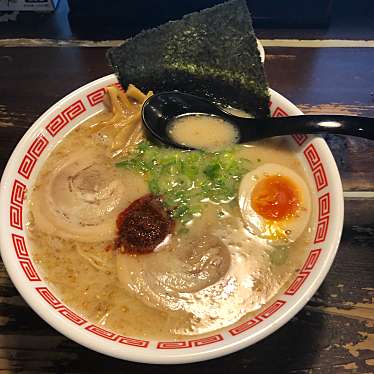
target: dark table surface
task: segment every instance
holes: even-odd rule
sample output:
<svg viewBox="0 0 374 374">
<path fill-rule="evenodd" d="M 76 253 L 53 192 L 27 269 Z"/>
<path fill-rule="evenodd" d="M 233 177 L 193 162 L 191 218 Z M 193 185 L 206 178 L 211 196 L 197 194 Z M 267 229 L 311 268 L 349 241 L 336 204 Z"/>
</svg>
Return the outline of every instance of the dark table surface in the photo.
<svg viewBox="0 0 374 374">
<path fill-rule="evenodd" d="M 345 221 L 343 235 L 337 256 L 331 269 L 319 290 L 304 308 L 288 323 L 272 335 L 251 347 L 225 357 L 202 363 L 168 367 L 136 364 L 107 357 L 82 347 L 58 333 L 37 316 L 25 303 L 11 282 L 2 263 L 0 261 L 0 371 L 28 373 L 67 372 L 131 372 L 148 373 L 155 372 L 206 373 L 210 372 L 257 373 L 374 373 L 374 144 L 362 139 L 327 136 L 326 139 L 334 155 L 342 177 L 345 194 Z M 24 133 L 40 115 L 55 102 L 73 90 L 88 82 L 111 72 L 104 58 L 106 48 L 119 43 L 115 40 L 95 41 L 77 39 L 69 33 L 63 4 L 55 16 L 55 22 L 46 20 L 43 25 L 34 28 L 27 23 L 0 24 L 0 174 L 13 149 Z M 348 28 L 327 31 L 321 30 L 256 30 L 266 49 L 265 67 L 270 86 L 287 97 L 306 113 L 335 113 L 374 116 L 374 32 L 366 38 L 356 30 L 350 34 Z M 355 39 L 345 39 L 346 35 L 356 35 Z"/>
</svg>

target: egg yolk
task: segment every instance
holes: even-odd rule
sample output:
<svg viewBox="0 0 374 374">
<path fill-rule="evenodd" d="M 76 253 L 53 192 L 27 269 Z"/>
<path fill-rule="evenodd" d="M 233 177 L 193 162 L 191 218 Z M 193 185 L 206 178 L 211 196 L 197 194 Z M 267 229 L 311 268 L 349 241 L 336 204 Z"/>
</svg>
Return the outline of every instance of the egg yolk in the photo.
<svg viewBox="0 0 374 374">
<path fill-rule="evenodd" d="M 300 204 L 299 193 L 297 188 L 290 178 L 282 176 L 270 176 L 263 178 L 258 182 L 253 190 L 251 197 L 251 204 L 254 211 L 265 219 L 279 221 L 293 216 L 296 212 Z"/>
</svg>

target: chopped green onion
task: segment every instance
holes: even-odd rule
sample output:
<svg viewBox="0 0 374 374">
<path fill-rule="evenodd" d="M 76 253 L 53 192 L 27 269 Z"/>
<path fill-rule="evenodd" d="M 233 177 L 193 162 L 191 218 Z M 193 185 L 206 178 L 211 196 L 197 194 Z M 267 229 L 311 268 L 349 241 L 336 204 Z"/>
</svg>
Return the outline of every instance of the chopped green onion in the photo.
<svg viewBox="0 0 374 374">
<path fill-rule="evenodd" d="M 185 151 L 157 146 L 143 140 L 125 161 L 118 162 L 116 166 L 136 171 L 147 176 L 150 191 L 155 194 L 162 195 L 165 204 L 171 209 L 173 217 L 185 224 L 196 216 L 201 214 L 204 205 L 203 200 L 209 200 L 216 203 L 227 203 L 236 199 L 239 183 L 242 176 L 251 169 L 251 164 L 249 160 L 237 157 L 235 146 L 220 152 Z"/>
</svg>

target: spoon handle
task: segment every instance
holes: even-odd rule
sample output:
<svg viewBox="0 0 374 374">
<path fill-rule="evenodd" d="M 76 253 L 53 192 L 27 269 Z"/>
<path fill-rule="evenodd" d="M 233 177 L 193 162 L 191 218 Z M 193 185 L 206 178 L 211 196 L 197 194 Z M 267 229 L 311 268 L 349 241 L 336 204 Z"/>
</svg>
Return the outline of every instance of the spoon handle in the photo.
<svg viewBox="0 0 374 374">
<path fill-rule="evenodd" d="M 244 120 L 241 127 L 242 140 L 256 140 L 275 136 L 295 134 L 313 134 L 324 133 L 348 135 L 361 137 L 374 140 L 374 118 L 342 115 L 299 115 L 301 116 L 278 117 L 263 119 L 256 119 L 256 131 L 250 129 L 251 125 L 250 120 L 246 119 L 247 123 L 244 127 Z"/>
</svg>

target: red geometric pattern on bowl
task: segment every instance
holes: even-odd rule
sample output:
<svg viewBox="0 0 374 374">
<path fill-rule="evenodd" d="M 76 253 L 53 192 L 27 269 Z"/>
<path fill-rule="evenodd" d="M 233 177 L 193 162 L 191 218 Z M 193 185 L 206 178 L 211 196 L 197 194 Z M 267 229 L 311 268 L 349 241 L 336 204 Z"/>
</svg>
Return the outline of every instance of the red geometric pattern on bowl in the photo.
<svg viewBox="0 0 374 374">
<path fill-rule="evenodd" d="M 302 134 L 293 134 L 292 137 L 299 146 L 302 146 L 304 144 L 308 137 L 306 136 L 308 135 Z"/>
<path fill-rule="evenodd" d="M 91 106 L 92 107 L 102 102 L 105 94 L 105 88 L 101 88 L 91 93 L 90 93 L 86 96 L 88 101 Z"/>
<path fill-rule="evenodd" d="M 301 270 L 301 272 L 311 271 L 316 264 L 318 259 L 321 252 L 321 248 L 317 248 L 319 249 L 314 249 L 310 251 L 309 255 L 303 266 Z"/>
<path fill-rule="evenodd" d="M 326 217 L 326 218 L 318 222 L 316 233 L 314 241 L 315 245 L 317 243 L 321 243 L 325 241 L 328 229 L 329 223 L 329 216 Z"/>
<path fill-rule="evenodd" d="M 61 305 L 61 303 L 59 299 L 54 296 L 50 290 L 46 287 L 37 287 L 36 290 L 43 298 L 46 302 L 54 308 L 56 309 L 57 307 Z"/>
<path fill-rule="evenodd" d="M 329 223 L 330 209 L 330 195 L 331 194 L 327 193 L 319 197 L 318 202 L 319 200 L 318 209 L 319 209 L 318 214 L 318 220 L 314 242 L 315 243 L 321 243 L 325 241 L 328 230 Z"/>
<path fill-rule="evenodd" d="M 150 342 L 146 340 L 136 339 L 120 335 L 91 324 L 68 308 L 46 287 L 36 287 L 37 292 L 48 304 L 71 322 L 102 338 L 122 344 L 144 348 L 148 347 Z M 14 180 L 10 201 L 10 223 L 13 228 L 22 230 L 22 210 L 24 195 L 27 187 L 18 180 Z M 58 114 L 46 127 L 49 134 L 53 137 L 72 120 L 87 110 L 80 99 Z M 19 167 L 19 174 L 28 179 L 38 159 L 48 144 L 48 140 L 41 134 L 36 138 L 25 155 Z M 14 249 L 20 265 L 28 279 L 33 282 L 41 280 L 38 275 L 30 259 L 23 236 L 12 233 Z M 304 149 L 304 154 L 313 173 L 317 190 L 320 191 L 328 185 L 326 175 L 318 153 L 312 143 Z M 259 314 L 247 321 L 230 329 L 229 333 L 234 336 L 242 333 L 259 324 L 274 314 L 286 304 L 287 300 L 279 299 Z M 317 262 L 321 248 L 311 250 L 307 259 L 298 275 L 284 293 L 291 297 L 299 290 Z M 224 338 L 220 333 L 204 338 L 173 342 L 157 342 L 157 349 L 181 349 L 202 346 L 221 342 Z M 315 241 L 319 243 L 325 240 L 328 227 L 328 222 L 330 210 L 330 195 L 326 193 L 319 197 L 319 209 L 317 229 Z M 91 106 L 97 105 L 102 99 L 105 91 L 104 87 L 89 93 L 86 97 Z M 307 136 L 295 134 L 293 138 L 299 146 L 305 143 Z M 273 113 L 274 117 L 285 116 L 288 114 L 278 106 Z M 120 87 L 119 82 L 115 85 Z"/>
<path fill-rule="evenodd" d="M 93 333 L 106 339 L 114 341 L 115 339 L 116 341 L 117 334 L 116 334 L 113 332 L 109 331 L 97 326 L 93 325 L 88 325 L 90 326 L 86 326 L 85 329 Z"/>
<path fill-rule="evenodd" d="M 16 234 L 12 234 L 13 245 L 16 255 L 19 260 L 20 265 L 27 278 L 32 282 L 41 280 L 36 270 L 35 269 L 29 256 L 24 237 Z"/>
<path fill-rule="evenodd" d="M 13 185 L 11 194 L 10 205 L 10 213 L 9 218 L 11 227 L 22 230 L 23 226 L 22 221 L 22 207 L 27 186 L 15 178 Z"/>
<path fill-rule="evenodd" d="M 124 89 L 121 84 L 117 82 L 118 83 L 115 83 L 111 86 L 114 86 L 124 92 Z"/>
<path fill-rule="evenodd" d="M 22 259 L 27 258 L 29 257 L 28 250 L 27 250 L 25 242 L 24 237 L 16 234 L 12 234 L 12 239 L 14 248 L 18 259 Z"/>
<path fill-rule="evenodd" d="M 43 286 L 44 287 L 36 287 L 35 289 L 40 295 L 51 307 L 59 312 L 63 316 L 78 326 L 82 326 L 86 324 L 87 320 L 78 315 L 65 306 L 47 287 Z M 94 325 L 90 324 L 84 328 L 87 330 L 99 336 L 112 341 L 117 341 L 118 343 L 145 348 L 149 345 L 149 341 L 143 340 L 122 336 L 104 329 Z"/>
<path fill-rule="evenodd" d="M 46 287 L 37 287 L 36 290 L 43 298 L 44 300 L 66 318 L 77 325 L 82 325 L 87 322 L 87 321 L 72 311 L 60 302 L 60 300 L 52 294 L 52 292 Z"/>
<path fill-rule="evenodd" d="M 26 179 L 29 179 L 32 171 L 38 159 L 42 153 L 49 143 L 47 139 L 43 135 L 39 135 L 31 145 L 23 159 L 19 167 L 18 172 L 21 175 Z"/>
<path fill-rule="evenodd" d="M 29 281 L 33 282 L 37 281 L 41 281 L 40 277 L 39 276 L 34 267 L 30 258 L 26 258 L 24 259 L 20 259 L 19 262 L 21 266 L 21 267 Z"/>
<path fill-rule="evenodd" d="M 119 335 L 116 339 L 117 342 L 123 344 L 137 347 L 146 348 L 148 347 L 149 343 L 149 341 L 132 338 Z"/>
<path fill-rule="evenodd" d="M 78 100 L 65 109 L 54 118 L 50 121 L 46 128 L 50 135 L 54 137 L 57 134 L 72 120 L 80 115 L 86 111 L 86 109 L 82 101 L 83 100 Z"/>
<path fill-rule="evenodd" d="M 286 295 L 294 295 L 300 288 L 304 282 L 310 274 L 311 271 L 317 262 L 319 256 L 321 251 L 320 247 L 319 249 L 317 249 L 311 250 L 307 259 L 297 276 L 285 292 Z"/>
<path fill-rule="evenodd" d="M 105 87 L 92 92 L 87 95 L 86 96 L 86 97 L 88 101 L 91 106 L 92 107 L 102 102 L 105 94 Z M 118 83 L 116 83 L 110 86 L 114 86 L 124 91 L 124 90 L 120 84 Z"/>
<path fill-rule="evenodd" d="M 91 324 L 91 325 L 85 327 L 86 330 L 91 332 L 92 333 L 101 337 L 112 341 L 116 341 L 122 344 L 130 345 L 144 348 L 148 347 L 150 341 L 137 339 L 122 336 L 110 331 L 106 330 L 102 328 Z"/>
<path fill-rule="evenodd" d="M 11 200 L 11 204 L 16 205 L 20 205 L 22 206 L 24 200 L 26 189 L 26 185 L 16 179 L 14 182 L 12 189 Z"/>
<path fill-rule="evenodd" d="M 313 173 L 316 185 L 317 190 L 318 192 L 327 187 L 328 183 L 326 174 L 322 163 L 321 162 L 320 158 L 313 144 L 311 143 L 305 148 L 304 153 L 305 157 L 307 160 L 310 166 Z"/>
<path fill-rule="evenodd" d="M 318 221 L 314 243 L 320 243 L 324 242 L 327 234 L 330 210 L 330 193 L 328 192 L 323 195 L 319 196 L 318 201 Z M 309 275 L 317 261 L 321 251 L 320 247 L 311 251 L 303 267 L 295 279 L 285 292 L 286 295 L 294 295 L 298 291 Z M 310 162 L 310 166 L 314 165 L 315 169 L 317 166 L 318 168 L 319 156 L 312 153 L 312 157 Z"/>
<path fill-rule="evenodd" d="M 330 193 L 327 193 L 319 197 L 318 201 L 319 201 L 318 207 L 319 207 L 318 215 L 318 219 L 319 221 L 327 217 L 330 213 Z"/>
<path fill-rule="evenodd" d="M 198 347 L 215 343 L 224 340 L 223 336 L 220 334 L 216 334 L 218 335 L 215 335 L 198 339 L 191 340 L 185 341 L 172 341 L 158 342 L 157 347 L 157 349 L 180 349 L 187 348 Z"/>
<path fill-rule="evenodd" d="M 264 320 L 268 318 L 276 312 L 283 306 L 287 303 L 283 300 L 277 300 L 265 310 L 260 313 L 251 319 L 229 330 L 229 333 L 234 336 L 235 336 L 244 332 L 251 328 L 260 323 Z"/>
<path fill-rule="evenodd" d="M 27 188 L 26 185 L 21 182 L 16 178 L 13 183 L 10 201 L 10 226 L 15 229 L 19 230 L 23 230 L 22 214 L 23 216 L 23 205 L 25 193 Z M 12 233 L 12 241 L 14 250 L 19 261 L 20 266 L 28 280 L 32 282 L 39 281 L 41 280 L 29 256 L 24 237 L 18 234 Z M 45 147 L 46 146 L 39 146 L 40 140 L 45 137 L 38 137 L 32 144 L 27 152 L 35 156 L 40 156 Z"/>
<path fill-rule="evenodd" d="M 287 112 L 285 112 L 282 108 L 278 107 L 277 106 L 272 115 L 272 117 L 283 117 L 288 116 Z"/>
<path fill-rule="evenodd" d="M 293 134 L 292 136 L 296 143 L 300 146 L 304 144 L 307 139 L 307 135 L 303 134 Z M 288 113 L 283 110 L 282 108 L 278 107 L 273 111 L 272 117 L 283 117 L 288 116 Z"/>
<path fill-rule="evenodd" d="M 61 308 L 57 309 L 58 312 L 66 318 L 77 325 L 80 325 L 78 326 L 85 324 L 87 321 L 80 316 L 75 313 L 65 306 L 63 305 L 62 304 Z"/>
<path fill-rule="evenodd" d="M 10 226 L 16 229 L 22 230 L 23 226 L 22 217 L 22 213 L 23 211 L 21 206 L 13 205 L 11 205 L 10 208 L 10 217 L 9 215 L 10 222 Z"/>
</svg>

